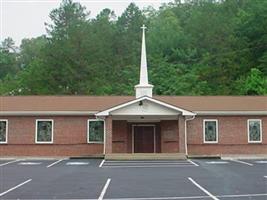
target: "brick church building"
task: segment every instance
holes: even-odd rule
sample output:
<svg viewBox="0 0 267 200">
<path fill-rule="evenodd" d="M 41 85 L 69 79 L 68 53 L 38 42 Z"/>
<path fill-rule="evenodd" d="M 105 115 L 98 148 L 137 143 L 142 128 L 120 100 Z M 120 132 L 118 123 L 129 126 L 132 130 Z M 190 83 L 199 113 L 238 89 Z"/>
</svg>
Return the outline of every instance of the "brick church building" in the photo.
<svg viewBox="0 0 267 200">
<path fill-rule="evenodd" d="M 126 155 L 147 155 L 152 157 L 156 155 L 180 156 L 193 155 L 235 155 L 239 154 L 248 155 L 254 155 L 267 154 L 267 96 L 153 96 L 153 85 L 149 84 L 148 79 L 145 40 L 145 27 L 143 27 L 140 75 L 140 82 L 135 87 L 136 96 L 4 96 L 0 96 L 0 157 L 11 156 L 81 156 L 104 155 L 108 158 Z"/>
</svg>

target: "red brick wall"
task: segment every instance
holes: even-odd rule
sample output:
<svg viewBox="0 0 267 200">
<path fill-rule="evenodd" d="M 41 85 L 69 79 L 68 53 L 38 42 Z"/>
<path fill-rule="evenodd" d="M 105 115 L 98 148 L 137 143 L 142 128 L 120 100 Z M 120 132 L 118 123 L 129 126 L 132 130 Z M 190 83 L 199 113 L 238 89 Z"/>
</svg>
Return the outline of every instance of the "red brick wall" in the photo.
<svg viewBox="0 0 267 200">
<path fill-rule="evenodd" d="M 66 116 L 55 116 L 51 117 L 47 116 L 35 117 L 0 117 L 3 119 L 8 119 L 8 144 L 0 144 L 0 156 L 83 156 L 95 154 L 103 154 L 103 144 L 87 144 L 87 121 L 89 117 L 79 116 L 72 117 Z M 54 119 L 54 132 L 53 134 L 54 140 L 53 144 L 35 144 L 35 129 L 36 119 Z"/>
<path fill-rule="evenodd" d="M 105 136 L 106 134 L 105 141 L 105 154 L 109 154 L 112 153 L 112 128 L 113 130 L 112 125 L 113 125 L 112 121 L 113 121 L 111 117 L 109 116 L 110 117 L 106 117 L 105 122 Z"/>
<path fill-rule="evenodd" d="M 127 153 L 127 144 L 128 136 L 127 125 L 127 121 L 119 120 L 113 120 L 113 123 L 112 128 L 113 126 L 112 135 L 113 135 L 112 140 L 112 147 L 113 153 Z"/>
<path fill-rule="evenodd" d="M 178 125 L 178 121 L 176 120 L 164 120 L 160 122 L 161 130 L 161 152 L 164 153 L 178 153 L 179 151 L 179 136 Z"/>
<path fill-rule="evenodd" d="M 220 154 L 267 154 L 267 117 L 261 116 L 202 116 L 198 116 L 193 120 L 188 122 L 188 150 L 189 154 L 196 154 L 201 155 L 205 154 L 209 155 Z M 218 119 L 218 144 L 205 144 L 203 141 L 203 119 Z M 248 119 L 262 119 L 262 143 L 258 144 L 254 144 L 248 143 L 247 122 Z"/>
<path fill-rule="evenodd" d="M 8 119 L 8 144 L 0 144 L 0 156 L 83 156 L 103 153 L 103 144 L 87 144 L 87 121 L 89 117 L 83 116 L 56 116 L 24 117 L 1 117 L 1 119 Z M 189 154 L 207 155 L 222 154 L 267 154 L 267 116 L 222 116 L 218 117 L 214 116 L 197 116 L 194 120 L 188 122 L 188 150 Z M 159 138 L 161 149 L 156 151 L 164 153 L 179 152 L 179 142 L 182 142 L 178 132 L 180 131 L 184 122 L 178 123 L 177 119 L 171 121 L 163 120 L 157 126 L 157 131 L 161 134 Z M 124 121 L 115 121 L 111 124 L 106 122 L 107 129 L 113 129 L 113 136 L 110 137 L 110 147 L 106 147 L 113 152 L 131 152 L 131 124 Z M 54 119 L 54 144 L 35 144 L 35 119 Z M 219 135 L 217 144 L 203 144 L 203 119 L 217 119 L 218 123 Z M 247 119 L 262 119 L 262 143 L 258 144 L 248 144 L 247 133 Z M 111 122 L 111 118 L 108 120 Z M 178 124 L 180 124 L 180 130 Z"/>
<path fill-rule="evenodd" d="M 178 132 L 179 136 L 179 153 L 186 153 L 185 140 L 185 117 L 183 116 L 179 116 L 178 121 L 179 131 L 178 129 L 179 134 Z"/>
</svg>

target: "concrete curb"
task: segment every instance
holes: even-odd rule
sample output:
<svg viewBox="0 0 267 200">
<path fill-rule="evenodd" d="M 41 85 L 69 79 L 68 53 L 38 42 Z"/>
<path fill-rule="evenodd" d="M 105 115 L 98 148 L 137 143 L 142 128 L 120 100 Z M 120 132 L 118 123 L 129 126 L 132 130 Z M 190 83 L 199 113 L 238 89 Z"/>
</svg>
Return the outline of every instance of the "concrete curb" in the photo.
<svg viewBox="0 0 267 200">
<path fill-rule="evenodd" d="M 190 159 L 221 159 L 221 155 L 188 155 L 187 158 Z"/>
<path fill-rule="evenodd" d="M 263 155 L 225 155 L 221 156 L 221 159 L 224 160 L 228 160 L 235 159 L 240 160 L 238 159 L 251 160 L 266 159 L 267 159 L 267 155 L 265 154 L 261 154 Z"/>
<path fill-rule="evenodd" d="M 63 160 L 72 159 L 103 159 L 104 157 L 104 155 L 93 155 L 91 156 L 81 156 L 65 157 L 61 157 L 63 156 L 57 157 L 59 156 L 51 157 L 37 157 L 33 156 L 35 157 L 27 156 L 21 156 L 5 157 L 0 157 L 0 160 L 58 160 L 65 159 Z"/>
</svg>

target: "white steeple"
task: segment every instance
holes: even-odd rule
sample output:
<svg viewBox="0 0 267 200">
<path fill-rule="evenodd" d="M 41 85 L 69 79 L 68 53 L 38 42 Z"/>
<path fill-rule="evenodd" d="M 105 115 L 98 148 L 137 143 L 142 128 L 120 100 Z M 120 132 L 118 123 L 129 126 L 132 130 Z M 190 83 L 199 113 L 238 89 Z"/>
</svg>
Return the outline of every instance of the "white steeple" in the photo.
<svg viewBox="0 0 267 200">
<path fill-rule="evenodd" d="M 140 77 L 139 84 L 135 86 L 136 98 L 142 97 L 143 96 L 147 96 L 152 97 L 152 93 L 153 85 L 149 84 L 148 81 L 147 63 L 146 54 L 145 34 L 145 30 L 146 28 L 144 24 L 141 28 L 142 30 L 142 43 L 141 58 L 140 73 Z"/>
</svg>

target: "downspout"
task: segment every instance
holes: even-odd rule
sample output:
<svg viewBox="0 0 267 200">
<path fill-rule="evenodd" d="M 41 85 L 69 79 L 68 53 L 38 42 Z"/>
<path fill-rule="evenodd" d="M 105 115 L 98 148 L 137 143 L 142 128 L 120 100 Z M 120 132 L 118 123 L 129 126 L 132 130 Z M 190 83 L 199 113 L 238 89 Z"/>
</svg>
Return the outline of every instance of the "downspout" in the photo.
<svg viewBox="0 0 267 200">
<path fill-rule="evenodd" d="M 188 152 L 187 137 L 187 121 L 190 121 L 195 119 L 195 115 L 192 116 L 194 117 L 186 119 L 186 116 L 185 119 L 185 152 L 186 156 L 188 156 Z"/>
</svg>

